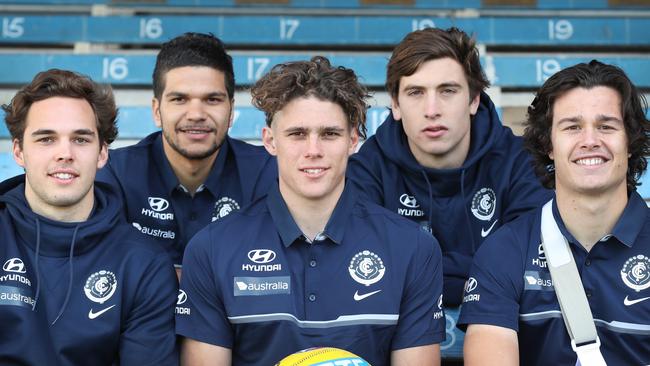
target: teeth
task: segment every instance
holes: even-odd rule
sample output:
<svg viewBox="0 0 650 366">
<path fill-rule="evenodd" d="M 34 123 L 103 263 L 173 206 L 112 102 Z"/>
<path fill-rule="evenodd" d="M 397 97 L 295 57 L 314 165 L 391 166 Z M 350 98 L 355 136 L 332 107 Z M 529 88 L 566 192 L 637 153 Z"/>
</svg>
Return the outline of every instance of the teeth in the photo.
<svg viewBox="0 0 650 366">
<path fill-rule="evenodd" d="M 207 131 L 195 130 L 187 130 L 184 132 L 191 134 L 202 134 L 206 132 Z"/>
<path fill-rule="evenodd" d="M 583 159 L 580 159 L 576 161 L 577 164 L 582 165 L 589 166 L 596 165 L 604 163 L 604 159 L 600 158 L 587 158 Z"/>
<path fill-rule="evenodd" d="M 317 174 L 323 171 L 323 169 L 304 169 L 303 171 L 309 174 Z"/>
<path fill-rule="evenodd" d="M 67 180 L 68 179 L 72 179 L 74 176 L 72 174 L 66 173 L 56 173 L 52 175 L 58 179 L 63 179 Z"/>
</svg>

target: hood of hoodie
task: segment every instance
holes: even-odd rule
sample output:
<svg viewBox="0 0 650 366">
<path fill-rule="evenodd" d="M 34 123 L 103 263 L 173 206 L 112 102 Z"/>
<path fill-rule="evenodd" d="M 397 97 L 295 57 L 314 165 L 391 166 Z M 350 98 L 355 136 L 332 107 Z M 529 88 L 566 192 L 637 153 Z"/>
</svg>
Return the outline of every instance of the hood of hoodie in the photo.
<svg viewBox="0 0 650 366">
<path fill-rule="evenodd" d="M 31 250 L 36 251 L 37 236 L 40 236 L 40 242 L 39 255 L 54 257 L 66 257 L 70 255 L 70 249 L 75 229 L 77 230 L 73 255 L 79 255 L 89 250 L 100 243 L 101 239 L 119 222 L 121 209 L 119 196 L 108 185 L 101 183 L 96 183 L 94 189 L 95 203 L 90 216 L 86 221 L 69 223 L 55 221 L 36 214 L 31 209 L 25 197 L 25 176 L 21 175 L 5 181 L 0 184 L 0 208 L 4 207 L 10 215 L 16 229 L 16 234 Z"/>
<path fill-rule="evenodd" d="M 378 147 L 382 150 L 383 154 L 394 163 L 400 166 L 407 172 L 421 177 L 425 174 L 432 189 L 441 195 L 455 195 L 461 188 L 461 178 L 468 182 L 472 178 L 474 169 L 479 161 L 489 152 L 504 131 L 495 107 L 488 95 L 481 91 L 479 108 L 471 120 L 470 137 L 470 146 L 467 157 L 461 167 L 453 169 L 432 169 L 424 167 L 417 162 L 410 149 L 401 121 L 395 121 L 391 113 L 386 120 L 377 130 L 375 134 Z"/>
</svg>

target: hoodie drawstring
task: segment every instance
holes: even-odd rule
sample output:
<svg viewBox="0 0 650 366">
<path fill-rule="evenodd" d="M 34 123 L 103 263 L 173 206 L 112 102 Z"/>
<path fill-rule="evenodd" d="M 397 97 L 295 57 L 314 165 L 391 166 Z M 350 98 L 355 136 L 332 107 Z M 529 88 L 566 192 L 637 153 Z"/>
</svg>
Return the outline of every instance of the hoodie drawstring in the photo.
<svg viewBox="0 0 650 366">
<path fill-rule="evenodd" d="M 72 291 L 73 283 L 73 257 L 76 240 L 77 233 L 79 229 L 79 225 L 77 225 L 73 232 L 72 240 L 69 253 L 69 280 L 68 287 L 65 299 L 58 314 L 54 320 L 51 325 L 54 325 L 63 313 L 66 307 L 70 297 Z"/>
<path fill-rule="evenodd" d="M 34 264 L 36 275 L 36 292 L 33 305 L 31 310 L 34 311 L 40 294 L 40 284 L 41 286 L 40 279 L 39 261 L 40 243 L 40 232 L 41 234 L 40 226 L 40 222 L 37 216 L 36 219 L 36 242 L 35 259 Z"/>
<path fill-rule="evenodd" d="M 430 230 L 432 234 L 433 228 L 433 222 L 432 224 L 433 216 L 433 195 L 432 191 L 431 184 L 425 171 L 421 169 L 421 173 L 422 173 L 427 184 L 428 192 L 429 206 L 429 215 L 428 220 L 429 230 Z"/>
<path fill-rule="evenodd" d="M 464 181 L 465 173 L 465 169 L 461 169 L 461 196 L 463 204 L 463 208 L 464 214 L 468 228 L 471 228 L 471 222 L 468 211 L 467 206 L 465 203 Z M 477 247 L 476 245 L 476 241 L 474 237 L 474 230 L 469 230 L 472 247 L 472 256 L 476 251 Z"/>
</svg>

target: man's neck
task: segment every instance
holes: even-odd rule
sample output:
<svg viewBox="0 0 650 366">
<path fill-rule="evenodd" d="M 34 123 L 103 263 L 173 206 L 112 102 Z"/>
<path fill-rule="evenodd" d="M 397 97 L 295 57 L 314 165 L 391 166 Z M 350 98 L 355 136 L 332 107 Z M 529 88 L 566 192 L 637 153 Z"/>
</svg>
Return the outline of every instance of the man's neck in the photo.
<svg viewBox="0 0 650 366">
<path fill-rule="evenodd" d="M 565 192 L 561 189 L 556 189 L 556 197 L 558 209 L 561 217 L 567 229 L 584 248 L 588 251 L 601 239 L 606 235 L 610 234 L 623 212 L 627 204 L 628 199 L 626 186 L 621 187 L 616 192 L 591 195 L 581 194 L 577 194 L 574 192 Z"/>
<path fill-rule="evenodd" d="M 193 195 L 200 186 L 204 183 L 211 171 L 214 162 L 219 152 L 219 150 L 209 157 L 202 159 L 188 159 L 180 154 L 172 148 L 166 144 L 163 144 L 163 149 L 166 157 L 169 162 L 172 169 L 180 184 L 184 187 Z"/>
<path fill-rule="evenodd" d="M 333 212 L 343 191 L 343 184 L 336 188 L 332 193 L 321 199 L 308 199 L 299 196 L 287 188 L 280 179 L 280 192 L 288 208 L 291 215 L 301 231 L 309 240 L 313 240 L 317 235 L 323 231 Z"/>
</svg>

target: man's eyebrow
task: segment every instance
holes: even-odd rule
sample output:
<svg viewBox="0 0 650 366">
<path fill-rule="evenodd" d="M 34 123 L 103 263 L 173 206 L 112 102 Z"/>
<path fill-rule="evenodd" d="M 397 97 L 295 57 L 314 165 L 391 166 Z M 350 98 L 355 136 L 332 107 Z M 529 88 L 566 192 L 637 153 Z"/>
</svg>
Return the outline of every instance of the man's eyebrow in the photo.
<svg viewBox="0 0 650 366">
<path fill-rule="evenodd" d="M 58 133 L 54 130 L 50 129 L 39 129 L 34 131 L 30 134 L 33 136 L 50 135 L 56 134 Z M 73 133 L 77 135 L 83 135 L 87 136 L 89 135 L 93 136 L 96 135 L 95 131 L 94 131 L 90 129 L 78 129 L 73 131 Z"/>
</svg>

